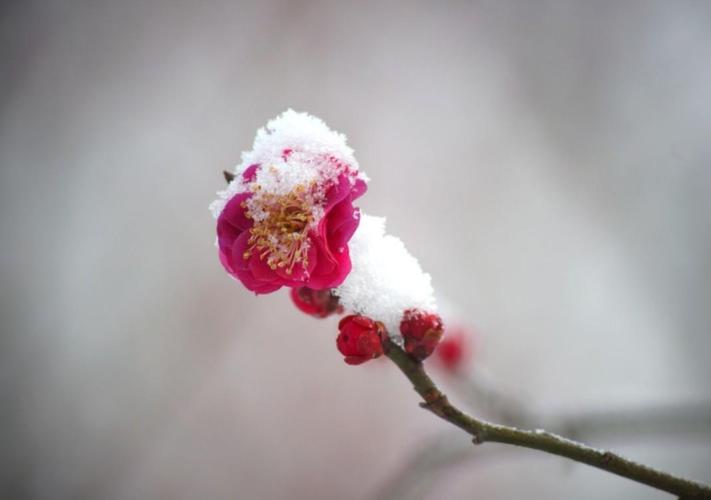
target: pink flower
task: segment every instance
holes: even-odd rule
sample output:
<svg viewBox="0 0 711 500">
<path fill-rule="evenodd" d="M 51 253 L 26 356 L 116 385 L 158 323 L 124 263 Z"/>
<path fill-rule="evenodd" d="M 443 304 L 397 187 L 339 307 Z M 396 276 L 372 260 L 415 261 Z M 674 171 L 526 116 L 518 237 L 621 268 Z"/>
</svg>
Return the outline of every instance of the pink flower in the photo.
<svg viewBox="0 0 711 500">
<path fill-rule="evenodd" d="M 243 170 L 241 182 L 246 187 L 228 200 L 218 218 L 217 233 L 220 260 L 227 272 L 242 282 L 246 288 L 258 294 L 272 293 L 283 286 L 294 287 L 305 286 L 315 290 L 333 288 L 341 284 L 351 270 L 348 242 L 359 224 L 360 212 L 352 203 L 366 191 L 366 184 L 353 169 L 332 157 L 322 157 L 318 160 L 328 166 L 329 175 L 296 185 L 288 192 L 266 189 L 256 181 L 263 166 L 256 163 Z M 289 163 L 293 150 L 285 149 L 282 154 L 284 161 Z"/>
<path fill-rule="evenodd" d="M 382 338 L 385 334 L 385 329 L 382 323 L 377 322 L 367 317 L 358 315 L 350 315 L 343 318 L 339 323 L 339 334 L 337 338 L 337 346 L 339 350 L 345 357 L 345 363 L 352 365 L 358 365 L 383 355 Z"/>
</svg>

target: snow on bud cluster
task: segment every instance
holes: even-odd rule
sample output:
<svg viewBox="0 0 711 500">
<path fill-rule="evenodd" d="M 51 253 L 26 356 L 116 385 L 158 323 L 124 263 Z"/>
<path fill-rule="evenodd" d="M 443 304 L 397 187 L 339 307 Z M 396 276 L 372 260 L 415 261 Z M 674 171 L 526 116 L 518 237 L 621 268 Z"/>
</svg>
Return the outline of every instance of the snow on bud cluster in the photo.
<svg viewBox="0 0 711 500">
<path fill-rule="evenodd" d="M 362 215 L 359 226 L 350 242 L 352 270 L 343 283 L 334 290 L 344 308 L 383 322 L 394 341 L 400 342 L 398 335 L 400 323 L 406 311 L 412 308 L 435 313 L 436 307 L 430 275 L 424 272 L 415 258 L 409 253 L 400 239 L 385 233 L 385 218 Z"/>
</svg>

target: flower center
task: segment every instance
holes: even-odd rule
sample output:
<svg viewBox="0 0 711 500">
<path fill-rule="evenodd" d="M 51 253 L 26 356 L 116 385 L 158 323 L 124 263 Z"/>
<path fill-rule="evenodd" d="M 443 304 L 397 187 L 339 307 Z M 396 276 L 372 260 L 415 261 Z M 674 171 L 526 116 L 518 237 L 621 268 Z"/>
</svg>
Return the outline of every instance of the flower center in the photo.
<svg viewBox="0 0 711 500">
<path fill-rule="evenodd" d="M 294 266 L 300 262 L 305 268 L 308 264 L 308 254 L 309 244 L 308 233 L 314 219 L 312 211 L 313 205 L 309 189 L 300 184 L 293 191 L 283 195 L 261 192 L 259 185 L 252 188 L 255 192 L 254 203 L 243 202 L 243 208 L 247 208 L 246 215 L 254 221 L 250 234 L 247 248 L 242 257 L 246 259 L 257 254 L 261 260 L 265 259 L 270 269 L 285 268 L 286 274 L 292 274 Z"/>
</svg>

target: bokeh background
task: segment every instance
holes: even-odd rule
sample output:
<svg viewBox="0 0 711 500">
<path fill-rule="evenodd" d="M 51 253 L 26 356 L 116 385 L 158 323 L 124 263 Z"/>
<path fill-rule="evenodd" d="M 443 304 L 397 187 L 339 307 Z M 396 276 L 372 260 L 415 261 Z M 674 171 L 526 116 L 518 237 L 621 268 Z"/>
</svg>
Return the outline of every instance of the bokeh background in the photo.
<svg viewBox="0 0 711 500">
<path fill-rule="evenodd" d="M 284 292 L 256 298 L 227 277 L 218 264 L 208 204 L 223 185 L 221 171 L 238 163 L 240 152 L 250 147 L 256 129 L 288 107 L 311 112 L 345 134 L 372 182 L 361 206 L 368 214 L 388 216 L 389 231 L 401 237 L 431 275 L 438 294 L 481 338 L 476 360 L 504 390 L 542 412 L 624 409 L 648 405 L 686 405 L 711 399 L 711 4 L 699 1 L 598 1 L 309 2 L 292 0 L 236 1 L 29 1 L 4 2 L 0 10 L 0 391 L 0 497 L 11 499 L 366 499 L 380 496 L 426 440 L 447 426 L 419 409 L 407 381 L 386 362 L 347 367 L 334 347 L 336 320 L 315 321 L 296 312 Z M 433 475 L 426 489 L 406 494 L 430 498 L 668 498 L 646 487 L 533 451 L 498 453 L 498 444 L 472 449 L 472 459 Z M 601 443 L 656 466 L 711 482 L 711 437 L 704 433 Z"/>
</svg>

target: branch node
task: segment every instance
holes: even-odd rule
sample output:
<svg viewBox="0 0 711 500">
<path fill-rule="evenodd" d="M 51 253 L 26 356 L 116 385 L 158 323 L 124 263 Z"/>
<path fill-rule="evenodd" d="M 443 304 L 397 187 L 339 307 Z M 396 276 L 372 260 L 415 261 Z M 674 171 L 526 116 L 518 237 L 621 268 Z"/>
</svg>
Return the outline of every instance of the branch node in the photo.
<svg viewBox="0 0 711 500">
<path fill-rule="evenodd" d="M 423 404 L 427 407 L 442 406 L 448 404 L 448 401 L 445 395 L 436 389 L 432 389 L 425 393 L 423 397 L 425 401 Z"/>
<path fill-rule="evenodd" d="M 472 442 L 475 445 L 479 445 L 485 442 L 484 441 L 484 440 L 480 433 L 477 433 L 473 435 Z"/>
<path fill-rule="evenodd" d="M 449 403 L 447 397 L 434 387 L 422 395 L 425 401 L 420 403 L 420 407 L 428 410 L 446 420 L 449 416 L 447 410 L 449 407 Z"/>
</svg>

